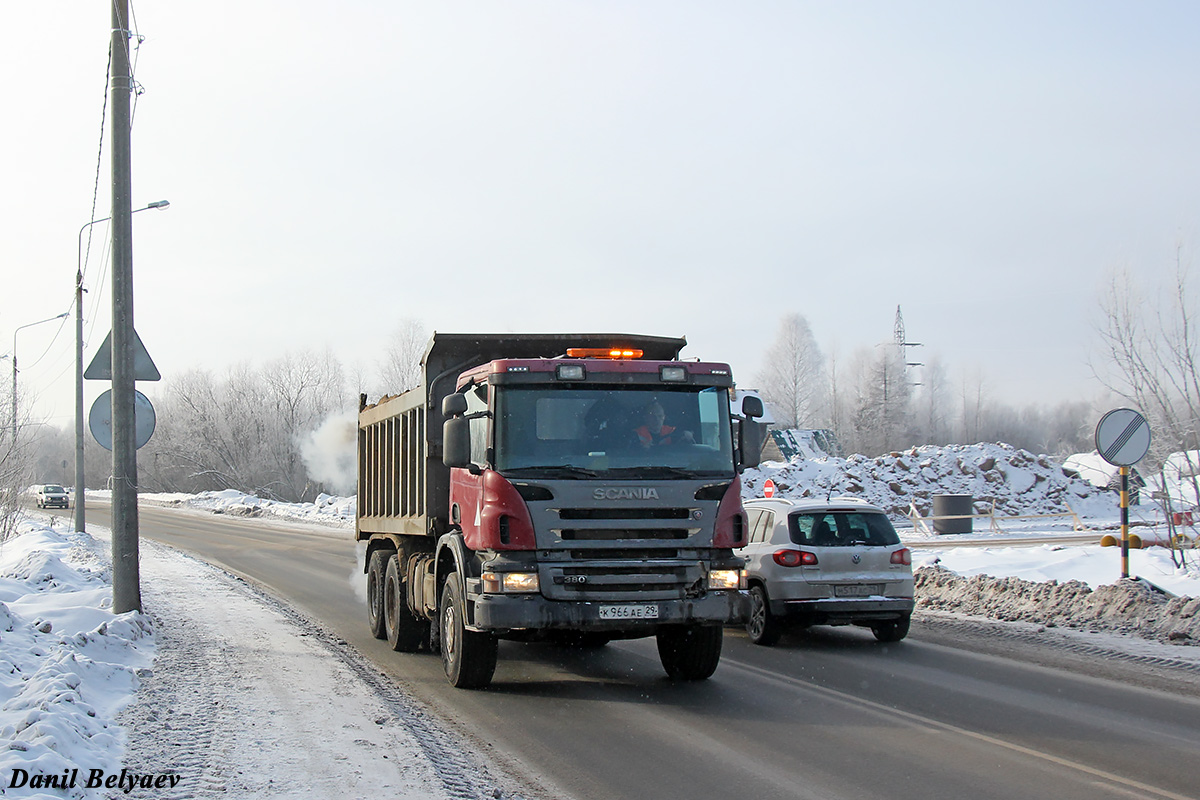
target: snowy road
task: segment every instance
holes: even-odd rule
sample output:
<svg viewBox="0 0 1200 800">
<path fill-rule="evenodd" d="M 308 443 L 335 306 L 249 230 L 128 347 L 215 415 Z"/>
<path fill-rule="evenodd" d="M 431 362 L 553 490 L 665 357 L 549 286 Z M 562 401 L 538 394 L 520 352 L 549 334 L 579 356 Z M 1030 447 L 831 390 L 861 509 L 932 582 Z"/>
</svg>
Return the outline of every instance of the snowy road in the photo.
<svg viewBox="0 0 1200 800">
<path fill-rule="evenodd" d="M 143 603 L 156 631 L 158 654 L 153 669 L 120 719 L 131 733 L 124 766 L 140 774 L 178 773 L 182 778 L 177 790 L 154 793 L 160 798 L 376 798 L 382 796 L 427 799 L 488 797 L 500 789 L 484 766 L 474 764 L 450 734 L 338 640 L 327 635 L 256 589 L 173 549 L 146 541 L 142 543 Z"/>
<path fill-rule="evenodd" d="M 1078 674 L 1105 654 L 1032 647 L 1019 636 L 991 637 L 986 627 L 922 621 L 904 644 L 885 649 L 859 630 L 827 629 L 789 638 L 773 649 L 753 647 L 739 631 L 727 635 L 725 660 L 712 680 L 700 685 L 674 685 L 662 679 L 652 641 L 617 643 L 589 656 L 546 646 L 503 644 L 496 684 L 486 692 L 462 692 L 445 686 L 436 658 L 396 654 L 368 636 L 349 578 L 354 569 L 353 547 L 335 537 L 273 530 L 258 523 L 145 509 L 143 535 L 178 537 L 292 598 L 336 634 L 319 639 L 336 652 L 342 637 L 389 679 L 366 681 L 376 695 L 392 684 L 412 692 L 479 749 L 544 786 L 542 796 L 590 798 L 751 796 L 766 797 L 1010 798 L 1020 796 L 1185 798 L 1200 781 L 1200 706 L 1194 698 L 1133 688 L 1141 669 L 1137 663 L 1114 663 L 1108 672 L 1121 680 L 1099 682 Z M 356 760 L 377 749 L 355 744 L 360 733 L 350 731 L 346 779 L 356 782 L 372 768 Z M 270 671 L 289 651 L 267 652 L 250 672 Z M 248 697 L 270 697 L 279 688 L 259 687 Z M 245 778 L 214 770 L 204 767 L 223 781 Z M 386 772 L 400 785 L 416 777 Z"/>
</svg>

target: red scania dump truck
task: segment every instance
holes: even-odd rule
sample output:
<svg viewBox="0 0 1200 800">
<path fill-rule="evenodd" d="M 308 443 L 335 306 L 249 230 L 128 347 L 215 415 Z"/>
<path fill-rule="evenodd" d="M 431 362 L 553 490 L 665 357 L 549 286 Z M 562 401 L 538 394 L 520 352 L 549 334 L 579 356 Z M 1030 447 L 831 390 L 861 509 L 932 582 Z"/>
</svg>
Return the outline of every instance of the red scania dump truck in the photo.
<svg viewBox="0 0 1200 800">
<path fill-rule="evenodd" d="M 487 686 L 495 674 L 498 639 L 557 641 L 571 647 L 599 647 L 615 639 L 655 636 L 664 670 L 676 680 L 702 680 L 712 675 L 720 659 L 723 625 L 744 623 L 748 609 L 740 586 L 742 561 L 733 551 L 747 542 L 746 516 L 740 498 L 740 430 L 730 411 L 731 373 L 726 364 L 678 360 L 685 338 L 599 334 L 436 334 L 423 356 L 420 386 L 370 405 L 360 397 L 356 539 L 365 544 L 368 617 L 372 633 L 398 651 L 440 651 L 448 682 L 463 689 Z M 739 411 L 748 418 L 762 415 L 761 400 L 750 396 Z"/>
</svg>

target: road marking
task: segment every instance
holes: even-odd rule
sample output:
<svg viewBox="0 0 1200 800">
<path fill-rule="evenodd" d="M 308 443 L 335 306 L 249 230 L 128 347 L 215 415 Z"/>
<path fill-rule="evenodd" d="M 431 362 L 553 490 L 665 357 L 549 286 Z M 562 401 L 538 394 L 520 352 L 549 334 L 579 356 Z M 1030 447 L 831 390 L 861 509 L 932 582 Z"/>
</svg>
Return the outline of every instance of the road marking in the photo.
<svg viewBox="0 0 1200 800">
<path fill-rule="evenodd" d="M 960 735 L 1022 755 L 1070 769 L 1115 785 L 1114 789 L 1138 792 L 1141 797 L 1150 796 L 1171 800 L 1195 800 L 1194 797 L 1181 795 L 1108 772 L 988 735 L 898 709 L 840 691 L 786 676 L 743 662 L 726 657 L 722 659 L 722 665 L 744 670 L 776 683 L 798 686 L 852 706 L 873 711 L 882 715 L 896 717 L 913 724 Z"/>
</svg>

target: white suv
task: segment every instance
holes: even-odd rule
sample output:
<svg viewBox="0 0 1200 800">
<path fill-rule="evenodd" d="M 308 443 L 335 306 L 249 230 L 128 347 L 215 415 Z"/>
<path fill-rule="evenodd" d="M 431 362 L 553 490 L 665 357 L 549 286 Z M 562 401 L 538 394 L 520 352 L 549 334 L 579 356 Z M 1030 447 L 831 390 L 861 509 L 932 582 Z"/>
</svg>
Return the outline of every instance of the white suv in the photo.
<svg viewBox="0 0 1200 800">
<path fill-rule="evenodd" d="M 879 641 L 896 642 L 907 636 L 914 603 L 911 551 L 900 543 L 898 535 L 883 510 L 855 498 L 834 498 L 824 501 L 757 498 L 744 503 L 750 526 L 749 544 L 739 553 L 747 560 L 746 573 L 752 608 L 746 630 L 754 644 L 773 645 L 788 624 L 804 627 L 815 624 L 868 626 Z"/>
</svg>

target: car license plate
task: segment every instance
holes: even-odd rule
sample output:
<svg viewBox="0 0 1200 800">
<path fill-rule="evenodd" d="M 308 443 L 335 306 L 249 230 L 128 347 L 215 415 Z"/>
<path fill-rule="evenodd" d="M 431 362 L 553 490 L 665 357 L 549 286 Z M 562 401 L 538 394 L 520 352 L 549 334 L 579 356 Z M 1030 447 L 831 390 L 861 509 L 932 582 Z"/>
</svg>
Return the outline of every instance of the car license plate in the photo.
<svg viewBox="0 0 1200 800">
<path fill-rule="evenodd" d="M 599 608 L 599 619 L 615 620 L 624 619 L 659 619 L 659 609 L 657 605 L 637 604 L 639 605 L 604 605 Z"/>
<path fill-rule="evenodd" d="M 882 594 L 884 587 L 880 584 L 858 584 L 856 585 L 838 585 L 834 586 L 834 595 L 838 597 L 862 597 Z"/>
</svg>

